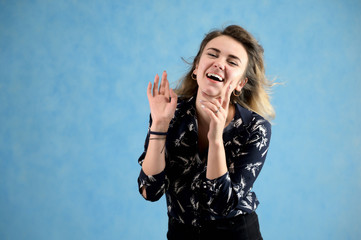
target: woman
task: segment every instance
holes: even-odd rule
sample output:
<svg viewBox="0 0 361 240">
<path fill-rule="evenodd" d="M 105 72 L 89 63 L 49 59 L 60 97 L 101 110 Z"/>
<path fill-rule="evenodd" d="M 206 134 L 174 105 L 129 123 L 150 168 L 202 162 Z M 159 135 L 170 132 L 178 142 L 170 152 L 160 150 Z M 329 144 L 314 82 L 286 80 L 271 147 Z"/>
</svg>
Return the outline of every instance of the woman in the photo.
<svg viewBox="0 0 361 240">
<path fill-rule="evenodd" d="M 262 239 L 257 216 L 255 211 L 259 203 L 252 187 L 263 165 L 268 149 L 271 133 L 270 119 L 274 118 L 274 111 L 269 101 L 267 91 L 272 85 L 266 78 L 263 61 L 263 49 L 254 38 L 241 26 L 231 25 L 221 31 L 213 31 L 206 35 L 188 73 L 175 91 L 169 88 L 166 72 L 163 72 L 159 87 L 159 76 L 156 75 L 153 86 L 149 83 L 147 91 L 151 114 L 149 128 L 145 143 L 144 151 L 138 160 L 142 167 L 138 180 L 139 190 L 145 199 L 156 202 L 165 192 L 167 201 L 169 221 L 168 239 Z"/>
</svg>

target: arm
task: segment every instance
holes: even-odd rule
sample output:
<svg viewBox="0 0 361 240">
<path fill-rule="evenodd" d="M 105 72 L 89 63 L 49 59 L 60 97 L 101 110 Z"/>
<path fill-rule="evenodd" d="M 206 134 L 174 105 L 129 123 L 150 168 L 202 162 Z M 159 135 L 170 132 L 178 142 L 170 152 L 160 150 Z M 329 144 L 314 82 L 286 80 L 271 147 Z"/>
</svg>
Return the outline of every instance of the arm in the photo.
<svg viewBox="0 0 361 240">
<path fill-rule="evenodd" d="M 261 118 L 257 119 L 255 118 L 249 128 L 249 137 L 245 144 L 244 144 L 237 149 L 233 149 L 232 155 L 235 155 L 232 160 L 228 172 L 216 179 L 211 180 L 209 179 L 205 181 L 204 186 L 208 206 L 213 213 L 226 216 L 231 210 L 236 208 L 244 212 L 249 212 L 253 211 L 258 203 L 254 195 L 251 191 L 252 187 L 260 172 L 263 166 L 268 150 L 271 134 L 271 126 L 269 122 Z"/>
<path fill-rule="evenodd" d="M 164 70 L 159 89 L 158 91 L 159 75 L 155 76 L 153 91 L 151 82 L 148 84 L 147 93 L 151 114 L 152 121 L 146 143 L 145 150 L 143 154 L 144 159 L 141 160 L 142 168 L 139 179 L 138 179 L 140 190 L 144 198 L 148 199 L 147 192 L 147 188 L 153 183 L 157 182 L 155 176 L 159 177 L 164 180 L 164 176 L 162 176 L 165 166 L 165 151 L 164 151 L 166 136 L 151 134 L 151 131 L 156 132 L 168 132 L 169 124 L 174 114 L 177 102 L 177 96 L 171 88 L 170 90 L 166 72 Z"/>
<path fill-rule="evenodd" d="M 229 84 L 226 89 L 225 96 L 223 99 L 214 99 L 207 102 L 202 101 L 202 107 L 209 117 L 210 118 L 209 129 L 207 136 L 209 144 L 207 164 L 207 170 L 206 175 L 207 179 L 215 179 L 223 175 L 228 171 L 227 168 L 225 151 L 223 143 L 223 131 L 225 127 L 228 114 L 230 96 L 232 93 L 231 89 L 231 85 Z"/>
</svg>

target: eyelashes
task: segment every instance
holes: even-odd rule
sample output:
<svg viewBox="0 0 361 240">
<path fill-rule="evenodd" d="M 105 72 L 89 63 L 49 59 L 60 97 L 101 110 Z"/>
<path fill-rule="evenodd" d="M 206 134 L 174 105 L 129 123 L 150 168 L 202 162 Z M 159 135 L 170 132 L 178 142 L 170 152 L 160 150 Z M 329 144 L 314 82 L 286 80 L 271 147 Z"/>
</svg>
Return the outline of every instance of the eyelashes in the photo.
<svg viewBox="0 0 361 240">
<path fill-rule="evenodd" d="M 238 63 L 236 61 L 229 60 L 227 61 L 230 65 L 237 66 L 238 66 Z M 219 56 L 217 54 L 209 53 L 206 54 L 212 58 L 216 58 Z"/>
<path fill-rule="evenodd" d="M 237 63 L 233 61 L 229 61 L 229 63 L 235 66 L 239 66 L 238 65 Z"/>
</svg>

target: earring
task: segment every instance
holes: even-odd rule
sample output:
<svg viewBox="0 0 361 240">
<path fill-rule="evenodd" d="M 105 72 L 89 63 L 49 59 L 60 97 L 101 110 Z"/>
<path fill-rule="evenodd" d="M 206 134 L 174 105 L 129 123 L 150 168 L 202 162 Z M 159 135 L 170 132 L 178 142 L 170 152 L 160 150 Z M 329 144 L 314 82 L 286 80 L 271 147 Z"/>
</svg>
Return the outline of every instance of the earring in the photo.
<svg viewBox="0 0 361 240">
<path fill-rule="evenodd" d="M 193 73 L 192 72 L 191 77 L 192 79 L 196 81 L 197 79 L 197 77 L 196 79 L 197 75 Z"/>
<path fill-rule="evenodd" d="M 236 90 L 234 90 L 233 93 L 234 96 L 239 97 L 241 95 L 241 91 L 238 92 L 238 94 Z"/>
</svg>

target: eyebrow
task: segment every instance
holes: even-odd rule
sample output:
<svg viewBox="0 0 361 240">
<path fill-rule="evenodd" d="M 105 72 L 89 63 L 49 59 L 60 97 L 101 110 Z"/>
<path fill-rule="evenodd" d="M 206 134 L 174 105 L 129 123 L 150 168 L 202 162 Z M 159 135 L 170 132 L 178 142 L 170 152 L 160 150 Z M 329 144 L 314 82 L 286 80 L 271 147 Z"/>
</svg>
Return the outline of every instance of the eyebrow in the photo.
<svg viewBox="0 0 361 240">
<path fill-rule="evenodd" d="M 230 54 L 229 57 L 233 58 L 241 62 L 242 64 L 242 62 L 240 58 L 234 55 Z M 213 50 L 217 52 L 218 53 L 222 52 L 218 49 L 216 48 L 211 48 L 213 47 L 206 49 L 208 50 Z"/>
</svg>

